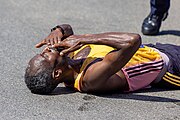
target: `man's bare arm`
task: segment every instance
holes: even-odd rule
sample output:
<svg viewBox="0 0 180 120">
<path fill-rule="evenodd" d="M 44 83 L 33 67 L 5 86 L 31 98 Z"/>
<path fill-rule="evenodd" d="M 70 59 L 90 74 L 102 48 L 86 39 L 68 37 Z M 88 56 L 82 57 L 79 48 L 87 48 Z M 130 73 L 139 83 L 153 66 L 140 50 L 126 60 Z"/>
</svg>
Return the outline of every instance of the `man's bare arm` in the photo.
<svg viewBox="0 0 180 120">
<path fill-rule="evenodd" d="M 58 25 L 52 29 L 51 28 L 51 32 L 47 37 L 37 44 L 36 45 L 37 49 L 38 48 L 44 45 L 53 45 L 59 43 L 66 38 L 74 34 L 72 28 L 69 24 L 61 24 L 63 25 Z"/>
<path fill-rule="evenodd" d="M 122 86 L 121 79 L 122 78 L 117 78 L 117 77 L 116 73 L 121 70 L 124 65 L 128 62 L 137 50 L 139 47 L 141 43 L 141 39 L 139 35 L 138 34 L 124 33 L 107 33 L 103 35 L 102 34 L 103 37 L 100 36 L 102 35 L 94 36 L 93 40 L 89 41 L 91 40 L 80 41 L 84 44 L 100 44 L 107 45 L 113 47 L 117 49 L 117 51 L 107 54 L 104 59 L 100 62 L 94 64 L 90 67 L 89 67 L 84 76 L 81 82 L 81 89 L 86 92 L 95 92 L 106 91 L 110 91 L 118 89 Z"/>
<path fill-rule="evenodd" d="M 60 55 L 64 55 L 74 51 L 80 48 L 84 45 L 89 44 L 96 44 L 105 45 L 113 47 L 117 49 L 117 51 L 107 54 L 103 60 L 94 64 L 89 67 L 81 81 L 81 87 L 82 91 L 87 92 L 109 91 L 115 90 L 120 88 L 122 85 L 122 79 L 117 77 L 116 73 L 121 70 L 124 65 L 128 62 L 137 50 L 139 47 L 141 43 L 141 38 L 138 34 L 128 33 L 112 32 L 108 32 L 110 33 L 106 33 L 87 35 L 74 35 L 69 37 L 60 44 L 56 44 L 58 45 L 55 47 L 62 46 L 66 46 L 68 49 L 61 51 Z"/>
<path fill-rule="evenodd" d="M 69 48 L 62 51 L 63 54 L 67 54 L 76 50 L 87 44 L 93 44 L 106 45 L 119 49 L 124 46 L 127 45 L 128 42 L 131 42 L 131 39 L 134 39 L 136 37 L 140 38 L 141 37 L 137 34 L 131 33 L 113 32 L 109 32 L 107 33 L 94 34 L 78 35 L 73 35 L 67 38 L 60 43 L 58 44 L 54 44 L 54 47 L 62 47 Z"/>
</svg>

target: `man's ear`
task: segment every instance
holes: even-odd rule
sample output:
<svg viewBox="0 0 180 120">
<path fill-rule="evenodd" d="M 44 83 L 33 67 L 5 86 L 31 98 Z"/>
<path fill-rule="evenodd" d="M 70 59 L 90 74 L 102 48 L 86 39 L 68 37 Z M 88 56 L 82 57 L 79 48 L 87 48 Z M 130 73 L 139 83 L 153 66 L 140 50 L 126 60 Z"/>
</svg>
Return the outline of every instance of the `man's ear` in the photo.
<svg viewBox="0 0 180 120">
<path fill-rule="evenodd" d="M 62 73 L 62 70 L 60 69 L 54 69 L 52 75 L 55 80 L 57 80 L 61 77 Z"/>
</svg>

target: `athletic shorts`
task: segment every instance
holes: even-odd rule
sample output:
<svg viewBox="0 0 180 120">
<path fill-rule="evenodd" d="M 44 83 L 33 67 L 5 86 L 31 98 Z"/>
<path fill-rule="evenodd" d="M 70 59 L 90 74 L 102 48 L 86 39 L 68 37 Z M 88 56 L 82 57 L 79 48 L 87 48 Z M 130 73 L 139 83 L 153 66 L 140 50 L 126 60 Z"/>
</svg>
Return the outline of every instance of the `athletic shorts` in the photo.
<svg viewBox="0 0 180 120">
<path fill-rule="evenodd" d="M 122 69 L 123 72 L 125 76 L 129 86 L 129 90 L 125 91 L 126 92 L 134 91 L 137 90 L 151 87 L 151 83 L 155 81 L 161 74 L 163 70 L 164 66 L 164 60 L 162 59 L 161 52 L 154 48 L 141 45 L 139 49 L 138 50 L 129 61 Z M 166 72 L 165 70 L 164 74 Z M 164 75 L 163 73 L 162 77 Z"/>
<path fill-rule="evenodd" d="M 166 44 L 156 43 L 155 45 L 151 44 L 147 44 L 147 46 L 152 47 L 153 47 L 166 54 L 168 57 L 170 61 L 168 67 L 167 66 L 167 71 L 162 78 L 161 81 L 156 84 L 154 84 L 155 87 L 174 89 L 180 89 L 180 46 L 178 46 L 170 44 Z"/>
</svg>

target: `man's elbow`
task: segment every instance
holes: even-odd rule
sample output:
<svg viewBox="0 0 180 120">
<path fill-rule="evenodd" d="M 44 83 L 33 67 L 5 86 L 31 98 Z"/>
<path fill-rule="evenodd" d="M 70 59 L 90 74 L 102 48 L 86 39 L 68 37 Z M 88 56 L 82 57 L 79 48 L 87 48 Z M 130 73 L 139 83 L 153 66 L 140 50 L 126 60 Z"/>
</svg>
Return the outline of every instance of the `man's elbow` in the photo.
<svg viewBox="0 0 180 120">
<path fill-rule="evenodd" d="M 142 41 L 141 40 L 141 36 L 138 34 L 133 34 L 129 43 L 130 43 L 130 46 L 135 46 L 139 47 L 141 45 Z"/>
</svg>

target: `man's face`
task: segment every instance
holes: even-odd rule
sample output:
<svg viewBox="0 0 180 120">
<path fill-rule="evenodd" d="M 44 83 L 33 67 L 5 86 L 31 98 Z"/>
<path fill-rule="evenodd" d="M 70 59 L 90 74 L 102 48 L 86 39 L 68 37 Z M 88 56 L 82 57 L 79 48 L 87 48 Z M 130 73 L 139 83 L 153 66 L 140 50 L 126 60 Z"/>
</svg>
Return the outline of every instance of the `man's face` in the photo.
<svg viewBox="0 0 180 120">
<path fill-rule="evenodd" d="M 45 50 L 40 54 L 39 54 L 41 58 L 45 60 L 46 62 L 50 64 L 51 67 L 55 67 L 55 66 L 59 61 L 59 59 L 60 61 L 62 57 L 60 57 L 59 52 L 55 50 L 47 49 Z"/>
<path fill-rule="evenodd" d="M 29 71 L 30 69 L 30 74 L 34 75 L 38 73 L 44 69 L 49 68 L 47 67 L 52 67 L 54 68 L 58 63 L 62 61 L 62 57 L 60 56 L 58 51 L 52 50 L 47 50 L 49 49 L 45 50 L 40 54 L 37 54 L 36 56 L 31 59 L 28 65 Z"/>
</svg>

